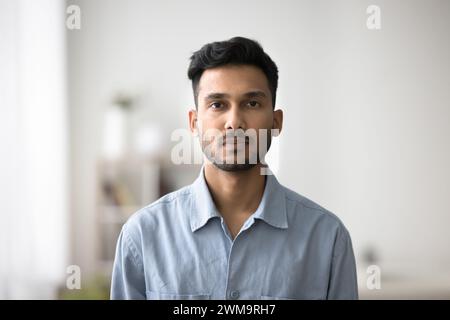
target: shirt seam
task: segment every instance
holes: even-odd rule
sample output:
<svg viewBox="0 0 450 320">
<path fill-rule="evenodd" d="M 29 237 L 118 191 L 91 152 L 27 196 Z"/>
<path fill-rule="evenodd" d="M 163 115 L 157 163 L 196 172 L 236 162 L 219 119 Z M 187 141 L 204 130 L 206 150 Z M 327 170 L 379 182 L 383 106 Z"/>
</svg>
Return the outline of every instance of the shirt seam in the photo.
<svg viewBox="0 0 450 320">
<path fill-rule="evenodd" d="M 139 268 L 143 268 L 142 257 L 139 253 L 137 249 L 137 247 L 133 240 L 127 231 L 128 227 L 124 226 L 124 234 L 128 249 L 129 249 L 132 254 L 134 264 Z"/>
<path fill-rule="evenodd" d="M 298 203 L 296 204 L 301 204 L 303 207 L 316 211 L 320 212 L 323 215 L 325 215 L 333 219 L 338 225 L 338 227 L 342 227 L 342 223 L 340 219 L 332 212 L 324 208 L 317 207 L 313 206 L 310 206 L 304 203 L 304 200 L 306 199 L 299 199 L 301 200 L 289 198 L 288 194 L 287 196 L 286 194 L 286 198 L 291 201 Z"/>
<path fill-rule="evenodd" d="M 169 199 L 161 200 L 161 199 L 144 207 L 143 209 L 150 209 L 155 206 L 161 204 L 165 204 L 170 203 L 178 199 L 179 197 L 190 196 L 192 195 L 192 192 L 190 190 L 179 194 L 178 193 Z"/>
</svg>

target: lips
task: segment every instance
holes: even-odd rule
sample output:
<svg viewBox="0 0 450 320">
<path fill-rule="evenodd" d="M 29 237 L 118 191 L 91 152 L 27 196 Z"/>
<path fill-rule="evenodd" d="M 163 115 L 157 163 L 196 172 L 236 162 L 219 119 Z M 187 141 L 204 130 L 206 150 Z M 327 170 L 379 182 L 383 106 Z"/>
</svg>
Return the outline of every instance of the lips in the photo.
<svg viewBox="0 0 450 320">
<path fill-rule="evenodd" d="M 245 139 L 240 138 L 239 140 L 237 137 L 231 137 L 223 140 L 223 145 L 226 145 L 231 144 L 236 145 L 245 143 L 247 146 L 249 143 L 249 137 L 245 137 Z"/>
</svg>

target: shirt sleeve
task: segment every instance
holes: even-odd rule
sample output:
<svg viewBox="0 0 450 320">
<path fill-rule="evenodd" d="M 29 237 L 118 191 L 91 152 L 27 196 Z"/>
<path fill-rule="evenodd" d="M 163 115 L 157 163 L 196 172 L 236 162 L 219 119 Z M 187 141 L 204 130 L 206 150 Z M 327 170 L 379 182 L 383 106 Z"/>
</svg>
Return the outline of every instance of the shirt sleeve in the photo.
<svg viewBox="0 0 450 320">
<path fill-rule="evenodd" d="M 332 261 L 330 280 L 328 290 L 327 299 L 338 300 L 349 300 L 358 299 L 358 291 L 355 259 L 350 236 L 348 232 L 343 225 L 338 232 L 335 244 Z"/>
<path fill-rule="evenodd" d="M 146 299 L 145 279 L 142 261 L 136 247 L 128 233 L 125 225 L 122 229 L 118 239 L 115 258 L 113 266 L 111 285 L 111 299 Z"/>
</svg>

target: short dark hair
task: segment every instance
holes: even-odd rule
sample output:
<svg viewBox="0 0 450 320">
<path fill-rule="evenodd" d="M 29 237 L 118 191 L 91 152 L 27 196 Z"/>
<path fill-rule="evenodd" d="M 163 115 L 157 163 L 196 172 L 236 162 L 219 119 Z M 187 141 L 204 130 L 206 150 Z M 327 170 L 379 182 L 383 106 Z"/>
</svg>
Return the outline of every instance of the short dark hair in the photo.
<svg viewBox="0 0 450 320">
<path fill-rule="evenodd" d="M 234 37 L 226 41 L 208 43 L 199 50 L 193 53 L 190 59 L 191 61 L 188 70 L 188 78 L 192 81 L 192 85 L 196 107 L 198 100 L 198 86 L 201 76 L 205 70 L 212 68 L 230 64 L 231 65 L 252 65 L 261 69 L 267 78 L 270 91 L 271 91 L 273 108 L 275 108 L 276 94 L 278 83 L 278 68 L 271 58 L 266 54 L 261 46 L 257 41 L 242 37 Z"/>
</svg>

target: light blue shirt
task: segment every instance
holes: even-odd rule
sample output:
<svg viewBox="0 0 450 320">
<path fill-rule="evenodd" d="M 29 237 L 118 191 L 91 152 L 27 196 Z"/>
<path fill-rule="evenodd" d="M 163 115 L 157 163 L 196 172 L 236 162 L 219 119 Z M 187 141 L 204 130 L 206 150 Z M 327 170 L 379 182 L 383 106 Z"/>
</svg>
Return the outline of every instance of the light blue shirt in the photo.
<svg viewBox="0 0 450 320">
<path fill-rule="evenodd" d="M 233 241 L 223 219 L 214 204 L 204 177 L 203 167 L 199 176 L 193 184 L 171 193 L 133 214 L 123 227 L 118 240 L 112 278 L 111 299 L 358 299 L 355 261 L 349 232 L 335 215 L 308 199 L 282 186 L 273 175 L 267 176 L 263 197 L 256 211 L 248 218 Z"/>
</svg>

